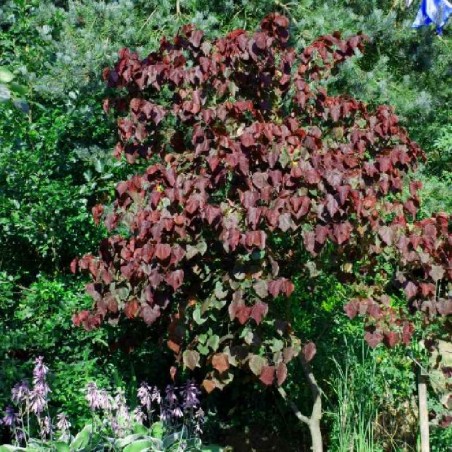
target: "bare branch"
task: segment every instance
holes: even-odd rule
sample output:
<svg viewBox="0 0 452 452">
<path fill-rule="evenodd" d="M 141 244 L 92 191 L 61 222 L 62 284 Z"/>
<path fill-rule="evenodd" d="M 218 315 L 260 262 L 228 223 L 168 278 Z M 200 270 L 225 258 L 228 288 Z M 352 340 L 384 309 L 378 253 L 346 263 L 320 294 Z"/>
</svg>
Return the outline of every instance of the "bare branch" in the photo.
<svg viewBox="0 0 452 452">
<path fill-rule="evenodd" d="M 308 425 L 308 427 L 310 423 L 310 419 L 306 416 L 301 413 L 298 408 L 292 401 L 288 399 L 287 394 L 283 388 L 282 387 L 278 387 L 277 389 L 280 394 L 283 398 L 288 404 L 294 413 L 297 418 L 302 422 Z"/>
</svg>

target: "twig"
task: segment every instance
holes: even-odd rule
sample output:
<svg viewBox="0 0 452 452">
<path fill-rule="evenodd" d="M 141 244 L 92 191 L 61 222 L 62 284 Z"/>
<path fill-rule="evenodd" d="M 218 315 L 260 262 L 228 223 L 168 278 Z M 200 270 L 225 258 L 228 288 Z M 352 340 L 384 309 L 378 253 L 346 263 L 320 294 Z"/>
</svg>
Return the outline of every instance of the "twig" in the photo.
<svg viewBox="0 0 452 452">
<path fill-rule="evenodd" d="M 295 415 L 300 421 L 309 425 L 310 421 L 310 418 L 302 414 L 294 402 L 293 402 L 287 398 L 287 394 L 283 388 L 282 387 L 278 387 L 277 389 L 280 394 L 283 398 L 288 404 L 294 413 Z"/>
<path fill-rule="evenodd" d="M 157 8 L 155 8 L 148 17 L 138 31 L 138 32 L 142 32 L 141 31 L 148 23 L 154 14 L 156 12 Z"/>
</svg>

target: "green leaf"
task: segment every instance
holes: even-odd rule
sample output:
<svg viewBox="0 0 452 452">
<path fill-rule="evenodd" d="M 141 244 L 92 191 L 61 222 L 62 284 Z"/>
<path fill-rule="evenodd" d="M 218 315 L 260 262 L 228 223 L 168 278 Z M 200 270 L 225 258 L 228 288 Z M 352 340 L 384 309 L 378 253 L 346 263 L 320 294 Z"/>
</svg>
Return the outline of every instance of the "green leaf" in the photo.
<svg viewBox="0 0 452 452">
<path fill-rule="evenodd" d="M 126 300 L 129 295 L 130 291 L 129 288 L 125 287 L 120 287 L 116 289 L 116 293 L 118 296 L 120 300 Z"/>
<path fill-rule="evenodd" d="M 201 255 L 204 255 L 207 250 L 207 245 L 205 241 L 203 241 L 196 245 L 196 247 Z"/>
<path fill-rule="evenodd" d="M 14 75 L 5 67 L 4 66 L 0 66 L 0 82 L 4 83 L 8 83 L 12 80 L 14 79 Z"/>
<path fill-rule="evenodd" d="M 204 255 L 207 250 L 207 246 L 206 242 L 203 241 L 201 242 L 195 246 L 189 245 L 187 245 L 187 248 L 186 259 L 191 259 L 198 254 Z"/>
<path fill-rule="evenodd" d="M 282 167 L 284 168 L 288 165 L 291 160 L 289 153 L 288 154 L 287 149 L 284 148 L 280 155 L 279 160 Z"/>
<path fill-rule="evenodd" d="M 264 258 L 265 256 L 265 250 L 254 250 L 251 254 L 251 259 L 256 260 L 260 260 Z"/>
<path fill-rule="evenodd" d="M 28 441 L 28 445 L 27 446 L 24 450 L 31 452 L 36 452 L 51 451 L 54 449 L 51 447 L 46 447 L 49 446 L 49 442 L 44 441 L 46 440 L 42 440 L 34 439 L 33 438 Z M 16 450 L 20 450 L 20 448 L 16 448 Z M 52 444 L 51 442 L 50 445 Z"/>
<path fill-rule="evenodd" d="M 91 424 L 87 424 L 75 437 L 70 446 L 70 449 L 74 451 L 75 450 L 81 450 L 85 449 L 88 445 L 90 441 L 92 433 L 92 426 Z"/>
<path fill-rule="evenodd" d="M 0 84 L 0 102 L 6 102 L 10 100 L 11 98 L 11 93 L 8 87 L 4 85 Z"/>
<path fill-rule="evenodd" d="M 208 346 L 200 344 L 198 344 L 197 349 L 201 355 L 208 355 L 210 351 Z"/>
<path fill-rule="evenodd" d="M 273 353 L 279 352 L 279 351 L 283 350 L 284 346 L 284 342 L 282 340 L 278 339 L 273 339 L 270 343 L 270 348 Z"/>
<path fill-rule="evenodd" d="M 144 435 L 140 433 L 136 433 L 136 434 L 129 435 L 124 438 L 120 439 L 116 442 L 116 445 L 121 448 L 123 448 L 139 440 L 144 439 Z"/>
<path fill-rule="evenodd" d="M 22 111 L 22 112 L 27 114 L 28 113 L 30 109 L 29 105 L 25 100 L 21 99 L 14 99 L 13 104 L 14 102 L 15 107 Z"/>
<path fill-rule="evenodd" d="M 157 448 L 161 448 L 161 441 L 154 438 L 149 438 L 147 439 L 142 439 L 134 442 L 130 444 L 123 449 L 123 452 L 139 452 L 153 450 L 157 447 Z"/>
<path fill-rule="evenodd" d="M 21 95 L 19 96 L 24 96 L 28 93 L 28 89 L 26 86 L 15 83 L 11 83 L 9 86 L 10 90 L 16 94 Z"/>
<path fill-rule="evenodd" d="M 136 423 L 133 425 L 133 429 L 134 433 L 138 434 L 142 434 L 144 435 L 148 433 L 148 429 L 143 425 L 138 423 Z"/>
<path fill-rule="evenodd" d="M 208 335 L 206 334 L 200 334 L 198 337 L 198 342 L 202 344 L 205 344 L 208 338 Z"/>
<path fill-rule="evenodd" d="M 223 449 L 221 446 L 217 445 L 210 444 L 212 445 L 207 445 L 202 447 L 201 451 L 204 452 L 222 452 L 223 450 Z"/>
<path fill-rule="evenodd" d="M 162 422 L 155 422 L 151 427 L 151 433 L 153 437 L 160 439 L 162 439 L 164 434 L 165 430 L 164 426 Z"/>
<path fill-rule="evenodd" d="M 27 449 L 18 447 L 11 445 L 1 445 L 0 448 L 0 452 L 5 452 L 18 451 L 22 450 L 24 451 Z"/>
<path fill-rule="evenodd" d="M 183 354 L 183 361 L 185 366 L 191 370 L 194 370 L 199 364 L 200 359 L 200 355 L 197 351 L 193 350 L 185 350 Z"/>
<path fill-rule="evenodd" d="M 187 245 L 186 250 L 187 250 L 186 255 L 186 259 L 189 260 L 191 259 L 199 253 L 199 251 L 196 247 L 191 245 Z"/>
<path fill-rule="evenodd" d="M 95 170 L 99 173 L 102 173 L 104 169 L 104 164 L 100 159 L 96 159 L 94 162 L 94 166 Z"/>
<path fill-rule="evenodd" d="M 163 446 L 165 449 L 166 450 L 176 443 L 177 442 L 178 442 L 182 439 L 182 435 L 181 432 L 176 432 L 166 436 L 163 441 Z"/>
<path fill-rule="evenodd" d="M 55 442 L 54 445 L 56 449 L 57 452 L 69 452 L 70 450 L 70 449 L 69 445 L 61 441 L 57 441 L 59 442 Z"/>
<path fill-rule="evenodd" d="M 264 358 L 258 355 L 253 355 L 249 361 L 249 366 L 251 370 L 255 375 L 259 376 L 261 373 L 263 366 L 267 365 L 267 360 Z"/>
<path fill-rule="evenodd" d="M 268 295 L 268 284 L 266 281 L 262 280 L 258 280 L 253 286 L 254 289 L 257 295 L 261 298 L 266 298 Z"/>
<path fill-rule="evenodd" d="M 216 351 L 218 348 L 220 339 L 218 335 L 212 335 L 208 340 L 206 345 L 210 347 L 213 351 Z"/>
<path fill-rule="evenodd" d="M 201 308 L 198 304 L 198 306 L 196 306 L 193 312 L 193 318 L 195 322 L 199 325 L 200 325 L 206 322 L 207 319 L 202 319 L 201 316 Z"/>
<path fill-rule="evenodd" d="M 218 280 L 215 286 L 215 290 L 214 292 L 217 299 L 221 300 L 225 298 L 227 296 L 228 292 L 224 290 L 223 285 Z"/>
</svg>

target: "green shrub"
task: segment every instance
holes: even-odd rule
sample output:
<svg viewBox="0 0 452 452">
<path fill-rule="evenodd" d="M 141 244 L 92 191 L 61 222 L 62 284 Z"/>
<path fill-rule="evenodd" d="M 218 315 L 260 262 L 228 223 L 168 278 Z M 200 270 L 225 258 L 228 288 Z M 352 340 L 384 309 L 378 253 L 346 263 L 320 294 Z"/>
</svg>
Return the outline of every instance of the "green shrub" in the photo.
<svg viewBox="0 0 452 452">
<path fill-rule="evenodd" d="M 4 279 L 0 287 L 4 288 L 0 298 L 0 308 L 4 314 L 0 325 L 4 328 L 0 350 L 3 361 L 0 371 L 0 405 L 4 406 L 9 399 L 11 387 L 19 380 L 28 376 L 34 356 L 42 355 L 52 360 L 52 367 L 58 377 L 55 381 L 53 392 L 53 403 L 68 413 L 79 425 L 90 417 L 81 390 L 88 381 L 94 380 L 105 386 L 110 384 L 111 379 L 106 376 L 114 374 L 110 366 L 103 364 L 108 350 L 106 341 L 107 335 L 105 331 L 89 334 L 74 328 L 71 319 L 72 314 L 79 308 L 82 299 L 89 303 L 87 299 L 81 295 L 81 283 L 71 283 L 64 279 L 50 280 L 44 277 L 38 277 L 37 281 L 27 288 L 18 296 L 11 293 L 11 281 L 6 294 Z"/>
</svg>

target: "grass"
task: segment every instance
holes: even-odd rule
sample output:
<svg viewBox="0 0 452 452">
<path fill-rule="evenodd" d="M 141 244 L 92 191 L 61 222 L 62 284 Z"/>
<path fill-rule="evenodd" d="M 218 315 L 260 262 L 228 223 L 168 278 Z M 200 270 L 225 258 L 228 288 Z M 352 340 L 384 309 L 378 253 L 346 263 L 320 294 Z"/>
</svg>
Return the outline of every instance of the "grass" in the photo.
<svg viewBox="0 0 452 452">
<path fill-rule="evenodd" d="M 363 341 L 360 353 L 354 354 L 349 344 L 345 343 L 346 355 L 342 365 L 333 357 L 336 371 L 329 383 L 336 400 L 334 402 L 334 410 L 326 413 L 331 422 L 330 450 L 336 452 L 383 452 L 383 447 L 374 441 L 374 431 L 378 414 L 378 406 L 375 395 L 377 390 L 376 383 L 376 374 L 377 370 L 376 361 Z"/>
</svg>

